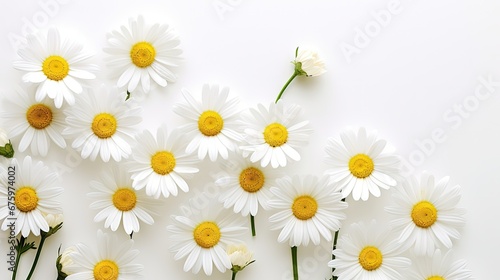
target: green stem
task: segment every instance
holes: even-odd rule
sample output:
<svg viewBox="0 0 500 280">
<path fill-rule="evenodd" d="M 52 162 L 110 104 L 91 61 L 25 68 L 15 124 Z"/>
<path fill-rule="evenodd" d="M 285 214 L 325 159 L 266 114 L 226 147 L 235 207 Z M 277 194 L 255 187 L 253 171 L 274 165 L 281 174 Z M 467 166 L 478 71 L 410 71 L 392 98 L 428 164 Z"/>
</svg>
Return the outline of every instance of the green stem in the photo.
<svg viewBox="0 0 500 280">
<path fill-rule="evenodd" d="M 293 272 L 294 280 L 298 280 L 299 278 L 298 273 L 297 256 L 297 248 L 298 247 L 294 246 L 292 247 L 291 248 L 292 258 Z"/>
<path fill-rule="evenodd" d="M 277 103 L 281 97 L 285 90 L 293 80 L 294 78 L 298 76 L 297 72 L 295 70 L 294 73 L 289 79 L 283 87 L 280 92 L 276 99 L 275 103 Z"/>
<path fill-rule="evenodd" d="M 21 251 L 24 246 L 25 240 L 24 236 L 21 235 L 21 238 L 16 249 L 17 253 L 15 264 L 12 277 L 12 280 L 14 280 L 16 279 L 17 271 L 20 260 L 22 253 Z"/>
<path fill-rule="evenodd" d="M 334 237 L 332 249 L 332 259 L 333 261 L 336 257 L 333 251 L 336 250 L 338 238 L 340 230 L 340 229 L 336 231 Z M 332 280 L 337 280 L 338 278 L 337 276 L 333 276 L 335 269 L 336 268 L 332 267 Z M 345 198 L 344 197 L 341 201 L 345 202 Z"/>
<path fill-rule="evenodd" d="M 252 215 L 250 215 L 251 222 L 251 226 L 252 234 L 253 237 L 256 236 L 255 225 L 254 216 Z"/>
<path fill-rule="evenodd" d="M 27 277 L 26 280 L 29 280 L 34 272 L 35 269 L 39 258 L 42 250 L 43 248 L 44 243 L 46 239 L 46 236 L 44 235 L 42 235 L 39 246 L 38 247 L 37 251 L 33 264 Z"/>
<path fill-rule="evenodd" d="M 232 280 L 235 280 L 237 272 L 233 271 L 232 274 Z"/>
</svg>

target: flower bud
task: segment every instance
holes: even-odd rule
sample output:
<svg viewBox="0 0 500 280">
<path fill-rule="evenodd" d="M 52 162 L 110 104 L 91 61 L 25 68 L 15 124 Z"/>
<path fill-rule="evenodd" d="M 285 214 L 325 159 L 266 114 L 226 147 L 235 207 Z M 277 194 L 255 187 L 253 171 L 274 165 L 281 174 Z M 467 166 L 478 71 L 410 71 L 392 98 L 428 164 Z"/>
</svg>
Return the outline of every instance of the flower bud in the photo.
<svg viewBox="0 0 500 280">
<path fill-rule="evenodd" d="M 319 58 L 317 53 L 310 50 L 306 50 L 298 49 L 296 57 L 294 62 L 295 66 L 295 72 L 299 75 L 306 75 L 307 77 L 314 76 L 318 76 L 326 72 L 324 61 Z"/>
<path fill-rule="evenodd" d="M 251 263 L 252 263 L 253 253 L 249 251 L 248 251 L 247 247 L 243 244 L 239 244 L 241 245 L 229 245 L 227 249 L 227 253 L 233 266 L 233 270 L 239 271 L 242 270 Z"/>
</svg>

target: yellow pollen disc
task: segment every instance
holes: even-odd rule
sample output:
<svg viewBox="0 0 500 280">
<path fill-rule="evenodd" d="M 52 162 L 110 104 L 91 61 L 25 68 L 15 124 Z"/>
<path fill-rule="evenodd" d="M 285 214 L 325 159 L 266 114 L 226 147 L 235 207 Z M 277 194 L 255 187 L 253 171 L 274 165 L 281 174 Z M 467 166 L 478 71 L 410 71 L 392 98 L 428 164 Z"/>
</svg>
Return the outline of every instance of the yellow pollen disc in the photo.
<svg viewBox="0 0 500 280">
<path fill-rule="evenodd" d="M 258 169 L 253 167 L 249 167 L 244 170 L 240 173 L 239 180 L 241 188 L 245 190 L 247 192 L 253 193 L 258 191 L 263 187 L 265 180 L 264 174 Z"/>
<path fill-rule="evenodd" d="M 128 211 L 132 210 L 135 206 L 137 201 L 136 193 L 133 191 L 127 188 L 121 188 L 116 191 L 113 195 L 113 196 L 112 200 L 114 205 L 118 210 L 123 211 Z"/>
<path fill-rule="evenodd" d="M 36 129 L 43 129 L 50 125 L 53 119 L 53 117 L 52 110 L 47 106 L 43 104 L 35 104 L 28 108 L 28 109 L 26 113 L 26 118 L 31 127 L 35 128 Z"/>
<path fill-rule="evenodd" d="M 416 204 L 415 204 L 412 210 L 411 215 L 413 222 L 419 227 L 423 228 L 427 228 L 431 226 L 436 222 L 437 218 L 437 210 L 433 204 L 427 201 L 422 201 Z"/>
<path fill-rule="evenodd" d="M 119 275 L 119 269 L 117 265 L 114 261 L 108 260 L 102 260 L 95 265 L 93 271 L 94 279 L 97 280 L 117 280 Z"/>
<path fill-rule="evenodd" d="M 445 280 L 445 278 L 441 276 L 432 276 L 426 279 L 427 280 Z"/>
<path fill-rule="evenodd" d="M 151 157 L 151 166 L 154 171 L 158 174 L 163 175 L 170 174 L 168 173 L 172 172 L 176 165 L 176 160 L 173 154 L 169 152 L 165 151 L 160 151 L 162 152 L 158 152 Z"/>
<path fill-rule="evenodd" d="M 266 127 L 263 134 L 264 134 L 264 141 L 272 147 L 278 147 L 286 143 L 288 139 L 288 132 L 286 127 L 278 123 L 272 123 Z"/>
<path fill-rule="evenodd" d="M 200 115 L 200 116 L 198 120 L 198 127 L 201 133 L 206 136 L 214 136 L 218 134 L 222 131 L 224 123 L 223 119 L 222 118 L 218 113 L 214 111 L 209 110 L 204 112 Z"/>
<path fill-rule="evenodd" d="M 106 113 L 100 113 L 94 117 L 92 124 L 92 130 L 96 136 L 97 136 L 102 139 L 108 138 L 112 136 L 116 132 L 117 126 L 117 122 L 114 116 L 110 114 Z"/>
<path fill-rule="evenodd" d="M 15 204 L 17 208 L 18 209 L 22 212 L 29 212 L 37 208 L 39 198 L 38 197 L 35 190 L 32 187 L 26 186 L 18 189 L 15 194 Z"/>
<path fill-rule="evenodd" d="M 51 80 L 58 81 L 62 80 L 68 75 L 69 71 L 69 65 L 67 61 L 62 57 L 53 55 L 45 59 L 42 65 L 42 70 L 46 77 Z"/>
<path fill-rule="evenodd" d="M 311 218 L 316 214 L 318 207 L 316 200 L 312 197 L 308 195 L 304 195 L 296 198 L 295 199 L 292 206 L 292 212 L 296 218 L 300 219 L 301 220 L 307 220 Z"/>
<path fill-rule="evenodd" d="M 196 227 L 193 232 L 193 236 L 195 241 L 200 247 L 205 248 L 211 248 L 218 244 L 219 240 L 220 240 L 221 234 L 219 227 L 213 222 L 203 222 Z"/>
<path fill-rule="evenodd" d="M 130 52 L 130 56 L 132 61 L 137 67 L 144 68 L 149 66 L 154 62 L 156 54 L 156 51 L 154 47 L 150 43 L 146 42 L 140 42 L 135 44 L 132 48 Z"/>
<path fill-rule="evenodd" d="M 363 248 L 359 255 L 358 259 L 360 264 L 365 270 L 370 271 L 378 269 L 382 264 L 383 258 L 382 254 L 378 248 L 372 246 L 368 246 L 364 248 Z"/>
<path fill-rule="evenodd" d="M 349 169 L 352 175 L 358 178 L 362 179 L 367 177 L 370 176 L 374 169 L 374 164 L 372 159 L 368 156 L 364 154 L 357 154 L 350 159 L 349 164 Z"/>
</svg>

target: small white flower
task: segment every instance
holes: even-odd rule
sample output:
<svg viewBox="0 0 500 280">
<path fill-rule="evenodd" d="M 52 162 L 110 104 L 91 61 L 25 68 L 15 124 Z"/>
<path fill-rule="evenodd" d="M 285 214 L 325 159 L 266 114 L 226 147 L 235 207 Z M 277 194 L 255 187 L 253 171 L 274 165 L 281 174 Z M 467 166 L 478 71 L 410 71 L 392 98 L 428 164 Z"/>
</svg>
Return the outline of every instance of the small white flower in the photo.
<svg viewBox="0 0 500 280">
<path fill-rule="evenodd" d="M 35 97 L 37 102 L 41 102 L 46 96 L 54 100 L 56 108 L 61 108 L 64 99 L 70 105 L 75 104 L 75 98 L 74 93 L 79 94 L 83 89 L 81 80 L 95 79 L 96 75 L 89 71 L 96 67 L 85 62 L 92 56 L 82 51 L 82 45 L 67 39 L 61 39 L 58 29 L 52 28 L 48 30 L 47 35 L 43 34 L 34 35 L 30 34 L 27 37 L 28 44 L 26 48 L 18 50 L 18 53 L 22 60 L 14 62 L 14 68 L 28 72 L 23 77 L 23 81 L 35 84 L 38 84 Z"/>
<path fill-rule="evenodd" d="M 63 251 L 58 260 L 58 264 L 60 265 L 60 269 L 58 266 L 59 271 L 67 275 L 69 275 L 69 273 L 67 270 L 67 269 L 70 265 L 74 264 L 74 262 L 71 257 L 71 253 L 72 254 L 78 251 L 77 250 L 76 247 L 72 246 L 70 246 Z"/>
<path fill-rule="evenodd" d="M 144 93 L 150 92 L 151 83 L 151 79 L 160 86 L 165 87 L 168 82 L 175 82 L 177 78 L 172 69 L 178 66 L 182 50 L 178 48 L 180 42 L 178 38 L 168 26 L 164 24 L 155 24 L 151 26 L 146 25 L 142 16 L 140 16 L 136 19 L 130 19 L 128 28 L 122 25 L 120 31 L 116 30 L 108 35 L 108 46 L 103 50 L 109 54 L 108 66 L 113 69 L 118 77 L 117 86 L 122 87 L 126 86 L 129 92 L 135 91 L 140 81 Z"/>
<path fill-rule="evenodd" d="M 467 269 L 467 264 L 465 260 L 459 260 L 453 261 L 452 256 L 452 252 L 450 249 L 444 256 L 440 250 L 436 250 L 431 256 L 416 256 L 412 259 L 414 260 L 412 270 L 410 274 L 410 280 L 420 280 L 424 279 L 429 280 L 468 280 L 473 279 L 471 270 Z"/>
<path fill-rule="evenodd" d="M 253 252 L 249 251 L 245 244 L 240 244 L 238 245 L 232 244 L 227 247 L 226 251 L 233 266 L 238 266 L 239 268 L 243 268 L 249 264 L 252 261 L 253 257 Z"/>
<path fill-rule="evenodd" d="M 325 64 L 322 59 L 320 59 L 317 53 L 311 50 L 305 49 L 298 49 L 296 55 L 294 63 L 296 67 L 296 71 L 304 74 L 308 77 L 314 76 L 318 76 L 326 72 Z"/>
<path fill-rule="evenodd" d="M 59 214 L 50 214 L 44 215 L 44 217 L 48 224 L 50 228 L 54 228 L 58 225 L 63 222 L 64 218 L 63 214 L 61 213 L 57 213 Z"/>
</svg>

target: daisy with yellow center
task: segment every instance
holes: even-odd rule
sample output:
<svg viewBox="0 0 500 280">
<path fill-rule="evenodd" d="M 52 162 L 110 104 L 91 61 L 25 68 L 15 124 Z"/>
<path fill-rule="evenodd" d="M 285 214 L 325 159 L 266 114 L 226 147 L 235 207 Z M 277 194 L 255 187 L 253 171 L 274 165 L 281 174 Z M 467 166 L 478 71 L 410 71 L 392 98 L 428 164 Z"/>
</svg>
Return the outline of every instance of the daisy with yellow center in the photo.
<svg viewBox="0 0 500 280">
<path fill-rule="evenodd" d="M 157 131 L 155 138 L 150 131 L 145 131 L 136 137 L 139 143 L 133 150 L 133 160 L 129 162 L 133 188 L 137 190 L 146 189 L 146 195 L 158 198 L 162 195 L 166 197 L 178 195 L 178 188 L 184 192 L 189 192 L 189 187 L 184 176 L 197 173 L 199 169 L 195 167 L 197 159 L 184 153 L 185 141 L 179 131 L 174 131 L 169 135 L 166 125 L 162 125 Z"/>
<path fill-rule="evenodd" d="M 334 259 L 327 264 L 334 269 L 333 275 L 341 279 L 370 279 L 374 280 L 399 279 L 406 279 L 401 275 L 405 275 L 403 272 L 407 270 L 411 263 L 409 259 L 401 255 L 405 249 L 396 242 L 393 235 L 386 229 L 378 224 L 374 220 L 368 224 L 361 223 L 352 224 L 339 240 L 337 248 L 333 251 Z"/>
<path fill-rule="evenodd" d="M 413 262 L 412 269 L 409 275 L 409 280 L 468 280 L 473 279 L 471 270 L 467 269 L 467 264 L 465 260 L 453 260 L 452 250 L 450 250 L 444 254 L 440 250 L 436 250 L 431 256 L 417 256 L 413 258 Z"/>
<path fill-rule="evenodd" d="M 66 39 L 61 39 L 58 29 L 52 28 L 48 30 L 47 35 L 43 34 L 34 35 L 30 34 L 27 37 L 27 47 L 19 50 L 18 53 L 22 60 L 14 62 L 14 68 L 27 72 L 23 77 L 23 81 L 38 85 L 35 96 L 37 102 L 42 102 L 46 96 L 54 100 L 56 108 L 61 108 L 64 99 L 70 105 L 75 103 L 74 93 L 78 94 L 83 91 L 81 81 L 92 79 L 96 77 L 92 72 L 96 67 L 85 62 L 92 56 L 83 51 L 81 45 Z"/>
<path fill-rule="evenodd" d="M 98 253 L 97 253 L 84 244 L 79 244 L 75 245 L 73 250 L 67 253 L 67 258 L 71 260 L 68 264 L 64 266 L 64 271 L 67 275 L 66 280 L 79 280 L 83 279 L 96 280 L 109 280 L 132 279 L 136 279 L 140 277 L 140 273 L 143 269 L 143 265 L 131 263 L 138 256 L 139 251 L 131 248 L 135 242 L 131 239 L 119 244 L 117 240 L 99 230 L 97 236 Z"/>
<path fill-rule="evenodd" d="M 167 227 L 172 244 L 171 251 L 175 253 L 174 259 L 177 260 L 187 257 L 184 266 L 184 271 L 191 271 L 194 273 L 198 273 L 202 267 L 205 275 L 211 275 L 214 265 L 221 273 L 232 268 L 231 260 L 226 252 L 226 248 L 229 244 L 236 243 L 242 243 L 236 238 L 245 232 L 246 228 L 242 226 L 243 221 L 223 211 L 215 210 L 219 207 L 212 203 L 208 209 L 202 209 L 200 213 L 195 216 L 190 217 L 178 216 L 173 216 L 174 224 Z"/>
<path fill-rule="evenodd" d="M 327 162 L 331 167 L 327 172 L 335 182 L 339 184 L 344 198 L 351 194 L 355 201 L 361 199 L 364 201 L 368 200 L 370 194 L 376 197 L 381 195 L 380 189 L 388 189 L 396 185 L 396 179 L 400 171 L 400 164 L 397 156 L 389 152 L 386 146 L 386 141 L 378 138 L 375 132 L 367 133 L 366 128 L 360 128 L 357 132 L 351 129 L 340 132 L 340 139 L 329 138 L 326 148 L 327 158 Z"/>
<path fill-rule="evenodd" d="M 421 177 L 419 182 L 416 178 L 411 178 L 401 186 L 393 196 L 393 205 L 386 207 L 386 211 L 391 214 L 394 218 L 391 223 L 395 231 L 399 233 L 398 241 L 403 244 L 409 247 L 413 247 L 414 251 L 417 255 L 430 255 L 434 253 L 435 249 L 443 246 L 448 249 L 453 247 L 452 239 L 460 239 L 459 229 L 464 226 L 465 222 L 464 216 L 465 210 L 457 207 L 460 200 L 460 187 L 457 185 L 453 186 L 449 185 L 449 177 L 445 177 L 436 183 L 434 177 L 428 174 L 424 173 Z"/>
<path fill-rule="evenodd" d="M 50 214 L 55 215 L 60 214 L 62 210 L 59 202 L 54 199 L 62 193 L 63 189 L 55 186 L 57 179 L 57 173 L 51 173 L 48 167 L 41 162 L 34 162 L 29 155 L 21 162 L 14 158 L 11 165 L 15 168 L 16 173 L 15 188 L 14 194 L 8 192 L 7 183 L 5 176 L 8 173 L 1 167 L 2 176 L 0 190 L 0 220 L 4 220 L 1 226 L 1 230 L 10 230 L 9 225 L 13 220 L 6 217 L 15 219 L 15 235 L 22 233 L 22 237 L 27 237 L 31 232 L 36 236 L 40 235 L 40 231 L 49 232 L 49 225 L 45 217 Z M 9 210 L 10 205 L 7 198 L 14 196 L 15 206 L 14 217 Z"/>
<path fill-rule="evenodd" d="M 72 148 L 80 150 L 82 158 L 89 158 L 94 161 L 99 154 L 103 162 L 108 162 L 111 158 L 118 162 L 127 157 L 131 154 L 131 143 L 135 134 L 135 126 L 139 124 L 142 120 L 140 116 L 141 108 L 129 101 L 125 103 L 125 97 L 116 92 L 112 92 L 103 86 L 97 91 L 93 91 L 81 97 L 78 103 L 74 106 L 65 110 L 67 126 L 62 133 L 73 139 Z"/>
<path fill-rule="evenodd" d="M 297 105 L 292 105 L 281 102 L 277 104 L 271 103 L 267 108 L 260 103 L 256 109 L 251 109 L 243 115 L 244 131 L 246 144 L 239 147 L 244 151 L 243 154 L 250 157 L 250 162 L 260 162 L 261 167 L 267 167 L 270 163 L 273 168 L 286 166 L 289 159 L 298 161 L 302 158 L 298 152 L 298 148 L 303 146 L 307 143 L 312 130 L 308 128 L 308 121 L 301 120 L 301 108 Z"/>
<path fill-rule="evenodd" d="M 116 30 L 107 35 L 107 40 L 108 46 L 104 48 L 104 51 L 109 54 L 108 61 L 108 66 L 115 71 L 118 78 L 117 87 L 126 87 L 128 92 L 134 92 L 140 82 L 142 86 L 142 90 L 146 93 L 150 91 L 152 79 L 156 84 L 165 87 L 170 82 L 175 82 L 177 78 L 173 70 L 179 64 L 182 51 L 179 47 L 180 41 L 167 24 L 161 24 L 147 25 L 141 15 L 136 19 L 130 19 L 128 27 L 122 25 L 120 31 Z"/>
<path fill-rule="evenodd" d="M 104 224 L 105 228 L 111 228 L 112 231 L 116 231 L 122 220 L 124 229 L 127 234 L 137 233 L 140 229 L 139 220 L 149 225 L 153 224 L 154 220 L 151 214 L 151 208 L 155 203 L 147 196 L 141 192 L 137 191 L 132 188 L 132 181 L 128 172 L 121 168 L 115 168 L 102 174 L 102 180 L 98 181 L 92 181 L 90 184 L 94 192 L 89 193 L 88 196 L 94 199 L 90 207 L 101 211 L 94 218 L 95 223 L 105 220 Z"/>
<path fill-rule="evenodd" d="M 211 161 L 216 161 L 219 155 L 224 159 L 227 159 L 230 151 L 234 151 L 236 147 L 235 142 L 243 140 L 238 132 L 238 117 L 239 111 L 237 107 L 238 99 L 228 99 L 229 92 L 229 88 L 225 87 L 220 90 L 218 85 L 212 85 L 204 84 L 202 91 L 202 102 L 197 101 L 193 97 L 187 90 L 183 89 L 183 95 L 185 99 L 186 103 L 178 103 L 174 108 L 174 112 L 188 121 L 181 129 L 186 135 L 191 140 L 186 148 L 186 153 L 190 154 L 196 151 L 200 160 L 204 159 L 208 155 Z"/>
<path fill-rule="evenodd" d="M 61 148 L 66 148 L 66 142 L 61 133 L 65 125 L 63 113 L 47 101 L 37 102 L 33 92 L 26 92 L 24 88 L 17 89 L 18 94 L 18 98 L 4 100 L 6 106 L 3 115 L 6 119 L 6 123 L 9 128 L 10 135 L 14 138 L 21 137 L 18 148 L 19 152 L 23 152 L 30 148 L 32 155 L 36 155 L 47 156 L 52 141 Z"/>
</svg>

